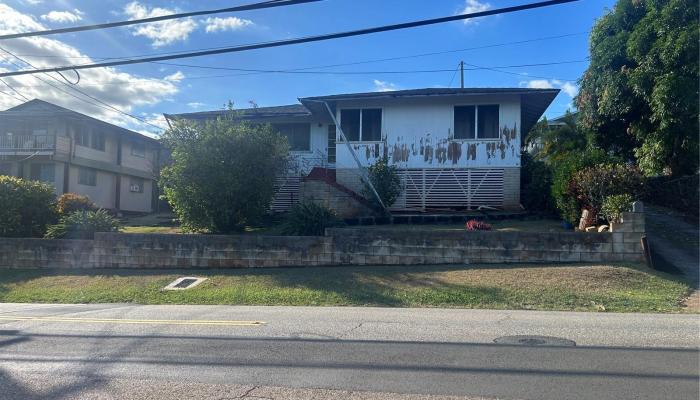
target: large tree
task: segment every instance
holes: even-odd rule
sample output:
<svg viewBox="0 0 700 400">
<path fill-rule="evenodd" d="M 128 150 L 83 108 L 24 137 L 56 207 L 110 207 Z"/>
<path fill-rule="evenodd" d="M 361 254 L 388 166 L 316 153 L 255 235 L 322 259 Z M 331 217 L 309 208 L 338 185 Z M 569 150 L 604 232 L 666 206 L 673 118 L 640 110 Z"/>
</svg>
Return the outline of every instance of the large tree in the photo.
<svg viewBox="0 0 700 400">
<path fill-rule="evenodd" d="M 619 0 L 612 11 L 605 15 L 595 24 L 590 37 L 590 65 L 580 81 L 580 92 L 576 100 L 580 112 L 579 119 L 584 128 L 593 132 L 596 143 L 605 149 L 629 159 L 635 158 L 641 169 L 648 175 L 658 174 L 666 170 L 676 175 L 696 172 L 698 167 L 698 0 Z"/>
<path fill-rule="evenodd" d="M 274 184 L 277 177 L 284 172 L 288 153 L 287 139 L 275 132 L 270 125 L 257 125 L 239 121 L 233 116 L 203 123 L 179 122 L 164 133 L 162 140 L 171 153 L 172 163 L 161 171 L 161 183 L 165 196 L 185 229 L 191 231 L 207 231 L 213 233 L 229 233 L 239 231 L 268 211 L 274 192 Z"/>
</svg>

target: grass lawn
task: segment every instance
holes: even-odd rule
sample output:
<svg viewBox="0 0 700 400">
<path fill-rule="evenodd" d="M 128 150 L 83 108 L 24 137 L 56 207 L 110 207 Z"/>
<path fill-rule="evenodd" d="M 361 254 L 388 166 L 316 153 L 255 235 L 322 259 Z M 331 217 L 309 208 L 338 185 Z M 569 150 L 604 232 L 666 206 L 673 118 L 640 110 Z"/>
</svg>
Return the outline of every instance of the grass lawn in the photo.
<svg viewBox="0 0 700 400">
<path fill-rule="evenodd" d="M 640 267 L 575 264 L 562 266 L 519 265 L 502 266 L 480 265 L 460 268 L 441 266 L 417 267 L 346 267 L 213 270 L 98 270 L 0 270 L 0 302 L 50 302 L 73 303 L 121 302 L 148 304 L 209 304 L 339 306 L 436 307 L 635 312 L 683 312 L 682 303 L 690 288 L 686 283 L 672 276 Z M 195 288 L 184 291 L 160 291 L 175 278 L 188 275 L 203 276 L 209 279 Z"/>
</svg>

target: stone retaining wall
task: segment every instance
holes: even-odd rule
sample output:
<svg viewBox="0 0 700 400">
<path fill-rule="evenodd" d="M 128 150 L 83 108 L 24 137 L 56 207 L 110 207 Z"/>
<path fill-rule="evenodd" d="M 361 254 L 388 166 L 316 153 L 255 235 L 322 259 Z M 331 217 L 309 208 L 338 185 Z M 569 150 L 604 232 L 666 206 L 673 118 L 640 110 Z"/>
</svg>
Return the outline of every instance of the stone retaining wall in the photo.
<svg viewBox="0 0 700 400">
<path fill-rule="evenodd" d="M 317 237 L 266 236 L 262 235 L 219 236 L 213 235 L 145 234 L 99 233 L 94 240 L 68 240 L 0 238 L 0 268 L 237 268 L 293 266 L 382 265 L 409 265 L 536 262 L 541 263 L 580 262 L 644 262 L 641 242 L 644 226 L 644 218 L 642 213 L 626 213 L 613 232 L 598 233 L 564 232 L 543 233 L 479 231 L 475 232 L 350 228 L 327 229 L 326 236 Z"/>
</svg>

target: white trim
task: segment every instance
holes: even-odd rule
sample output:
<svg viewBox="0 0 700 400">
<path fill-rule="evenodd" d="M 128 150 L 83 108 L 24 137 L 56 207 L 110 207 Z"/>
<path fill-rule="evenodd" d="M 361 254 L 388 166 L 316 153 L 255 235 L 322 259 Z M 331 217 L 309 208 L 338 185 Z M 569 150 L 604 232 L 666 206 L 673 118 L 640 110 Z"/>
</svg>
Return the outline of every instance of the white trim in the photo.
<svg viewBox="0 0 700 400">
<path fill-rule="evenodd" d="M 385 142 L 381 139 L 383 135 L 385 126 L 385 120 L 384 116 L 385 112 L 384 107 L 378 106 L 362 106 L 358 107 L 346 107 L 337 109 L 337 119 L 339 124 L 342 124 L 342 119 L 341 115 L 343 110 L 360 110 L 359 121 L 359 130 L 358 135 L 360 140 L 354 141 L 349 141 L 346 143 L 355 144 L 368 144 L 381 143 Z M 376 140 L 366 141 L 362 140 L 362 134 L 363 128 L 362 124 L 363 120 L 361 111 L 365 109 L 379 109 L 381 112 L 380 136 L 380 140 Z M 336 142 L 344 143 L 338 139 L 338 135 L 336 131 Z"/>
</svg>

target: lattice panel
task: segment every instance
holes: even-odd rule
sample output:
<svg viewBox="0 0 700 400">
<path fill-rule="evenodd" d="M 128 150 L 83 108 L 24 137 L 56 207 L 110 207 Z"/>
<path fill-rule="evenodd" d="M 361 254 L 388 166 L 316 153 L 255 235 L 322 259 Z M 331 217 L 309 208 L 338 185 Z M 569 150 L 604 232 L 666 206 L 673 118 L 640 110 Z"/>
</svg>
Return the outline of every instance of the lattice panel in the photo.
<svg viewBox="0 0 700 400">
<path fill-rule="evenodd" d="M 480 168 L 478 169 L 408 169 L 399 171 L 404 189 L 403 193 L 391 208 L 398 211 L 437 209 L 475 209 L 482 206 L 501 208 L 503 204 L 504 194 L 504 170 L 496 168 Z"/>
<path fill-rule="evenodd" d="M 270 207 L 270 210 L 274 212 L 286 212 L 299 202 L 301 181 L 301 176 L 286 176 L 284 177 L 279 177 L 276 182 L 275 188 L 276 192 Z"/>
</svg>

